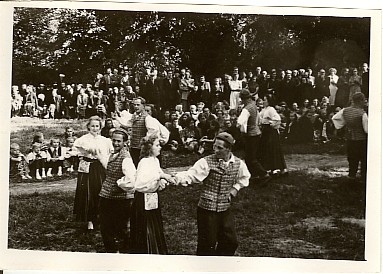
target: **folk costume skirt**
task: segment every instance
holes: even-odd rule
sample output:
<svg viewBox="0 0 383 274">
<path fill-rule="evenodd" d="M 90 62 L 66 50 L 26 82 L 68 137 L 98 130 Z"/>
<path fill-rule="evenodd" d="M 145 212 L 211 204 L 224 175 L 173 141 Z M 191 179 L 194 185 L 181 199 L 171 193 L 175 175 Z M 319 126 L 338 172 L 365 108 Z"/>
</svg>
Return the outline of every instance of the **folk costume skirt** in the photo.
<svg viewBox="0 0 383 274">
<path fill-rule="evenodd" d="M 97 220 L 98 211 L 99 203 L 99 193 L 101 189 L 102 183 L 105 179 L 105 170 L 101 163 L 97 160 L 90 159 L 84 158 L 85 161 L 90 162 L 89 169 L 89 173 L 79 172 L 78 173 L 77 185 L 76 189 L 74 205 L 74 210 L 75 220 L 80 222 L 95 221 Z"/>
<path fill-rule="evenodd" d="M 168 254 L 164 233 L 161 211 L 160 204 L 159 204 L 157 209 L 145 210 L 144 193 L 135 192 L 132 208 L 131 221 L 131 229 L 130 233 L 131 237 L 131 253 L 140 254 Z"/>
<path fill-rule="evenodd" d="M 280 142 L 280 136 L 278 130 L 271 127 L 270 125 L 264 124 L 262 127 L 262 132 L 261 139 L 259 145 L 259 160 L 264 169 L 268 171 L 273 171 L 278 169 L 282 172 L 286 168 L 286 164 L 282 150 Z"/>
</svg>

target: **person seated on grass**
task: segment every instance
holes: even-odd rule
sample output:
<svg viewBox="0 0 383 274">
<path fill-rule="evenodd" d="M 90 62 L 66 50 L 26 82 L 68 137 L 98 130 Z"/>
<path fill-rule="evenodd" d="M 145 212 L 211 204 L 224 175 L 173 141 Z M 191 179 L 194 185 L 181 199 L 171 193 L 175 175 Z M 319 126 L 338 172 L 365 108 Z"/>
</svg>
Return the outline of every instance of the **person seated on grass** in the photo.
<svg viewBox="0 0 383 274">
<path fill-rule="evenodd" d="M 213 150 L 213 144 L 215 139 L 217 135 L 220 131 L 220 127 L 218 121 L 214 120 L 210 120 L 212 121 L 209 121 L 209 127 L 207 131 L 207 135 L 203 136 L 200 140 L 200 144 L 203 149 L 200 149 L 199 152 L 212 152 Z"/>
<path fill-rule="evenodd" d="M 182 141 L 180 136 L 180 132 L 181 128 L 178 124 L 178 118 L 174 118 L 171 123 L 171 124 L 167 126 L 167 128 L 169 131 L 169 140 L 167 144 L 165 145 L 164 150 L 169 149 L 174 152 L 179 152 L 179 144 L 182 144 Z"/>
<path fill-rule="evenodd" d="M 26 158 L 20 151 L 20 146 L 16 143 L 12 143 L 10 146 L 10 166 L 9 175 L 11 179 L 20 179 L 24 180 L 28 179 L 32 179 L 32 177 L 28 174 L 29 172 L 28 164 Z"/>
<path fill-rule="evenodd" d="M 64 163 L 64 167 L 66 167 L 67 171 L 68 172 L 73 173 L 71 172 L 77 171 L 79 162 L 78 152 L 76 148 L 74 146 L 75 138 L 73 137 L 68 137 L 66 140 L 66 145 L 64 150 L 65 152 L 64 159 L 65 157 Z"/>
<path fill-rule="evenodd" d="M 333 115 L 334 117 L 334 112 L 330 112 L 327 117 L 327 120 L 323 123 L 322 136 L 323 143 L 326 143 L 336 139 L 336 129 L 333 121 L 332 120 Z"/>
<path fill-rule="evenodd" d="M 31 152 L 27 154 L 26 158 L 30 172 L 30 175 L 35 176 L 36 180 L 41 180 L 42 178 L 46 178 L 46 174 L 45 170 L 46 162 L 47 157 L 46 152 L 41 150 L 41 144 L 36 142 L 32 144 Z"/>
<path fill-rule="evenodd" d="M 33 138 L 32 144 L 37 143 L 39 143 L 41 145 L 40 150 L 45 152 L 46 153 L 48 149 L 49 146 L 48 145 L 45 141 L 44 136 L 45 135 L 41 132 L 36 132 Z"/>
<path fill-rule="evenodd" d="M 47 177 L 53 177 L 52 172 L 58 176 L 62 176 L 64 164 L 65 155 L 65 151 L 64 150 L 61 146 L 60 140 L 57 138 L 53 138 L 50 142 L 50 146 L 48 149 L 46 167 L 48 168 L 47 171 Z"/>
<path fill-rule="evenodd" d="M 185 122 L 185 127 L 180 131 L 180 135 L 183 146 L 185 150 L 186 151 L 190 153 L 192 152 L 196 152 L 198 150 L 198 146 L 200 137 L 200 133 L 198 129 L 195 125 L 195 120 L 188 116 Z"/>
</svg>

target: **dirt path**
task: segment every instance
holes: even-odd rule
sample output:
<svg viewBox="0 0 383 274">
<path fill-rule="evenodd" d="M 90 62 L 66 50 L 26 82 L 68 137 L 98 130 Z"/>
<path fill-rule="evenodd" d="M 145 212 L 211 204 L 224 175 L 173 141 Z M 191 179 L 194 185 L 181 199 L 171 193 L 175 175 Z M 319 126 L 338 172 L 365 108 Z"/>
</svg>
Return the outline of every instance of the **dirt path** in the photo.
<svg viewBox="0 0 383 274">
<path fill-rule="evenodd" d="M 314 174 L 320 174 L 331 177 L 338 176 L 347 176 L 347 161 L 345 156 L 339 155 L 326 155 L 298 154 L 296 155 L 286 155 L 286 160 L 289 170 L 305 170 L 309 173 Z M 66 179 L 48 182 L 18 183 L 10 185 L 10 195 L 14 195 L 40 193 L 45 193 L 57 191 L 65 191 L 74 192 L 76 187 L 76 178 Z M 169 168 L 163 171 L 171 173 L 185 170 L 189 167 L 177 167 L 175 168 Z"/>
</svg>

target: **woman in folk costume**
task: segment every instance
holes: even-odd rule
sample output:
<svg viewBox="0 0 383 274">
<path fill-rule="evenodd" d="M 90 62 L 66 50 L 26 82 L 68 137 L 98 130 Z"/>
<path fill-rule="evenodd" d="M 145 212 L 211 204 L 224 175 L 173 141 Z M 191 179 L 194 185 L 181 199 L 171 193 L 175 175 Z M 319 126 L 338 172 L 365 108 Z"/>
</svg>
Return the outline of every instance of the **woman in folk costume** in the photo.
<svg viewBox="0 0 383 274">
<path fill-rule="evenodd" d="M 275 109 L 275 100 L 273 95 L 269 94 L 264 97 L 264 107 L 260 113 L 260 120 L 262 132 L 261 138 L 259 146 L 259 159 L 262 166 L 273 175 L 281 174 L 279 175 L 287 174 L 286 162 L 285 161 L 280 142 L 280 136 L 278 128 L 279 128 L 281 122 L 281 118 Z"/>
<path fill-rule="evenodd" d="M 159 138 L 155 135 L 151 135 L 142 139 L 141 144 L 141 158 L 137 168 L 136 178 L 134 186 L 135 191 L 131 219 L 131 243 L 132 253 L 141 254 L 168 254 L 164 233 L 161 211 L 161 206 L 159 200 L 158 191 L 164 189 L 167 183 L 171 183 L 176 184 L 175 177 L 165 173 L 162 170 L 158 158 L 161 148 Z"/>
<path fill-rule="evenodd" d="M 105 167 L 109 157 L 113 149 L 112 143 L 110 139 L 100 135 L 101 127 L 101 119 L 97 116 L 93 116 L 89 118 L 87 125 L 88 133 L 75 140 L 74 147 L 78 150 L 80 161 L 78 169 L 78 175 L 74 206 L 75 221 L 88 222 L 88 230 L 93 230 L 93 224 L 97 219 L 98 212 L 99 194 L 102 183 L 105 178 Z"/>
</svg>

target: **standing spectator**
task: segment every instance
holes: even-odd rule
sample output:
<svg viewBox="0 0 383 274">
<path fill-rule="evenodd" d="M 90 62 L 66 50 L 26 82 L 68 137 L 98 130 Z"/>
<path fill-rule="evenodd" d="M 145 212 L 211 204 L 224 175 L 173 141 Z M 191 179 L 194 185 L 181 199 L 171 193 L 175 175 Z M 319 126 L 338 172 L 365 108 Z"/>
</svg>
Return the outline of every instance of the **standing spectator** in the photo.
<svg viewBox="0 0 383 274">
<path fill-rule="evenodd" d="M 12 86 L 12 90 L 11 105 L 11 117 L 19 116 L 21 113 L 21 111 L 23 103 L 23 98 L 20 94 L 18 88 L 18 86 Z"/>
<path fill-rule="evenodd" d="M 25 102 L 24 106 L 25 114 L 30 117 L 36 116 L 35 115 L 36 110 L 37 112 L 37 106 L 38 100 L 36 94 L 33 89 L 33 87 L 32 85 L 28 85 L 26 91 L 27 93 L 25 97 Z"/>
<path fill-rule="evenodd" d="M 330 95 L 330 93 L 328 79 L 326 76 L 325 70 L 321 68 L 316 79 L 315 91 L 315 95 L 314 97 L 315 99 L 319 99 L 325 96 L 329 97 Z"/>
<path fill-rule="evenodd" d="M 328 82 L 329 80 L 329 87 L 330 95 L 329 97 L 330 101 L 330 105 L 333 106 L 335 105 L 335 100 L 336 94 L 338 89 L 337 84 L 339 77 L 336 75 L 337 71 L 335 68 L 330 68 L 329 71 Z"/>
<path fill-rule="evenodd" d="M 231 93 L 230 94 L 230 109 L 237 109 L 239 105 L 240 101 L 239 95 L 241 90 L 242 90 L 242 81 L 239 80 L 239 75 L 240 74 L 236 73 L 234 74 L 233 75 L 233 79 L 228 81 Z"/>
<path fill-rule="evenodd" d="M 365 97 L 368 101 L 369 95 L 369 67 L 367 63 L 363 63 L 362 68 L 362 91 L 365 96 Z"/>
<path fill-rule="evenodd" d="M 160 98 L 162 93 L 161 88 L 160 81 L 156 76 L 156 75 L 155 71 L 151 71 L 149 75 L 149 79 L 146 81 L 144 90 L 143 91 L 144 95 L 143 96 L 145 99 L 147 103 L 154 104 L 156 111 L 156 112 L 160 112 L 160 106 L 161 98 Z"/>
<path fill-rule="evenodd" d="M 249 184 L 250 173 L 243 161 L 233 155 L 231 151 L 235 141 L 231 135 L 225 132 L 221 132 L 216 138 L 214 142 L 214 154 L 203 158 L 199 160 L 187 171 L 176 174 L 177 181 L 183 185 L 187 185 L 193 183 L 202 183 L 202 190 L 198 204 L 197 215 L 198 234 L 197 255 L 204 256 L 233 256 L 238 246 L 233 215 L 230 208 L 231 202 L 237 195 L 238 191 Z"/>
<path fill-rule="evenodd" d="M 88 102 L 86 110 L 86 118 L 91 118 L 89 117 L 97 115 L 97 107 L 98 99 L 95 94 L 95 92 L 94 90 L 90 88 L 88 91 Z"/>
<path fill-rule="evenodd" d="M 285 161 L 280 142 L 280 135 L 278 129 L 281 122 L 281 119 L 274 107 L 275 105 L 275 100 L 273 95 L 266 95 L 264 98 L 264 109 L 260 113 L 260 121 L 262 125 L 262 133 L 260 141 L 260 149 L 259 156 L 260 162 L 263 167 L 274 175 L 278 174 L 283 175 L 287 174 L 286 162 Z"/>
<path fill-rule="evenodd" d="M 349 173 L 348 175 L 350 179 L 355 180 L 358 170 L 359 162 L 361 165 L 360 171 L 362 180 L 366 181 L 367 163 L 367 144 L 368 122 L 368 117 L 366 112 L 364 111 L 365 97 L 363 93 L 355 93 L 352 98 L 351 106 L 343 109 L 332 117 L 336 129 L 346 128 L 346 132 L 345 136 L 347 141 L 347 157 L 349 164 Z"/>
<path fill-rule="evenodd" d="M 352 74 L 349 79 L 350 90 L 349 97 L 349 102 L 351 102 L 353 95 L 356 93 L 362 92 L 361 88 L 362 84 L 362 78 L 359 74 L 358 76 L 358 70 L 359 69 L 355 68 L 352 70 Z"/>
<path fill-rule="evenodd" d="M 68 86 L 68 91 L 64 96 L 64 104 L 65 114 L 67 119 L 72 119 L 76 118 L 77 97 L 77 95 L 74 91 L 73 87 L 69 85 Z"/>
<path fill-rule="evenodd" d="M 292 71 L 287 69 L 285 78 L 282 82 L 281 80 L 281 85 L 279 94 L 276 95 L 278 96 L 277 98 L 278 102 L 285 101 L 289 107 L 294 102 L 295 88 L 294 84 L 292 80 Z M 259 97 L 262 99 L 263 99 L 263 97 Z"/>
<path fill-rule="evenodd" d="M 211 107 L 212 105 L 212 100 L 210 82 L 205 81 L 205 76 L 203 75 L 201 75 L 199 79 L 198 86 L 197 84 L 198 91 L 200 94 L 200 100 L 198 100 L 198 102 L 201 101 L 205 103 L 205 106 Z"/>
<path fill-rule="evenodd" d="M 178 84 L 177 79 L 174 78 L 173 72 L 172 70 L 168 70 L 167 76 L 165 80 L 164 78 L 163 85 L 163 91 L 162 98 L 166 98 L 166 100 L 162 100 L 163 104 L 162 102 L 163 109 L 174 109 L 175 106 L 181 102 L 180 100 L 180 96 L 178 92 Z"/>
<path fill-rule="evenodd" d="M 248 167 L 253 179 L 259 177 L 262 183 L 265 183 L 271 179 L 271 178 L 267 172 L 263 167 L 258 160 L 260 155 L 258 155 L 259 148 L 259 144 L 261 139 L 261 131 L 259 127 L 259 115 L 256 103 L 252 100 L 250 91 L 246 89 L 243 89 L 240 95 L 243 102 L 244 106 L 239 116 L 237 121 L 237 125 L 244 136 L 245 156 L 245 160 L 247 167 Z"/>
<path fill-rule="evenodd" d="M 268 94 L 268 88 L 269 80 L 267 78 L 268 74 L 267 71 L 263 70 L 261 73 L 260 77 L 257 80 L 257 82 L 259 86 L 258 96 L 262 98 L 267 94 Z"/>
<path fill-rule="evenodd" d="M 106 176 L 99 193 L 100 199 L 99 209 L 100 213 L 100 228 L 102 238 L 106 252 L 111 253 L 128 253 L 130 248 L 129 243 L 129 223 L 131 212 L 131 207 L 134 196 L 134 183 L 136 170 L 126 146 L 128 138 L 128 133 L 122 129 L 116 129 L 113 133 L 112 140 L 114 151 L 108 161 L 106 169 Z"/>
<path fill-rule="evenodd" d="M 98 213 L 99 194 L 102 183 L 105 179 L 105 168 L 109 157 L 113 149 L 111 140 L 100 135 L 101 127 L 101 118 L 94 116 L 89 118 L 86 126 L 89 132 L 90 133 L 86 134 L 75 140 L 74 145 L 79 152 L 80 161 L 78 171 L 77 184 L 76 188 L 73 213 L 75 214 L 75 220 L 81 222 L 87 222 L 87 230 L 94 230 L 94 223 L 97 219 Z"/>
<path fill-rule="evenodd" d="M 221 82 L 221 78 L 217 77 L 218 78 L 214 78 L 213 84 L 211 87 L 211 96 L 212 106 L 213 106 L 218 103 L 216 102 L 220 102 L 224 101 L 224 86 Z"/>
<path fill-rule="evenodd" d="M 80 92 L 77 97 L 77 118 L 80 119 L 84 119 L 86 116 L 86 111 L 88 103 L 88 96 L 85 92 L 85 90 L 84 88 L 80 88 Z"/>
<path fill-rule="evenodd" d="M 339 77 L 338 82 L 338 89 L 335 100 L 335 107 L 339 107 L 343 108 L 349 105 L 350 99 L 350 95 L 349 97 L 350 92 L 349 79 L 350 77 L 349 72 L 349 68 L 343 68 L 342 71 L 342 75 Z"/>
<path fill-rule="evenodd" d="M 105 91 L 108 91 L 111 86 L 112 88 L 111 81 L 112 74 L 112 70 L 111 68 L 107 68 L 106 73 L 101 80 L 99 86 L 99 88 Z"/>
<path fill-rule="evenodd" d="M 161 209 L 158 192 L 165 188 L 168 183 L 176 184 L 175 178 L 168 174 L 164 173 L 160 166 L 160 162 L 157 158 L 160 154 L 161 149 L 159 137 L 155 134 L 148 137 L 143 138 L 141 142 L 141 150 L 140 161 L 137 168 L 136 179 L 134 185 L 135 194 L 132 207 L 131 226 L 131 235 L 132 253 L 139 254 L 168 254 L 163 227 Z"/>
</svg>

